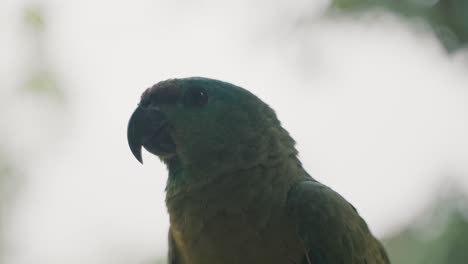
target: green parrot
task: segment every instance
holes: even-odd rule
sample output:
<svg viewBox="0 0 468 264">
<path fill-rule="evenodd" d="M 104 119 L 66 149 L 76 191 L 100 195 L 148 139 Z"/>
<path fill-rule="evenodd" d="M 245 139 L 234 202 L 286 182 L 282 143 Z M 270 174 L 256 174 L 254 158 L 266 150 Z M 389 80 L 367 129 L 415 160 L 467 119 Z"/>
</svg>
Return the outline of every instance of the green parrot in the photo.
<svg viewBox="0 0 468 264">
<path fill-rule="evenodd" d="M 170 219 L 168 264 L 238 264 L 242 263 L 269 264 L 385 264 L 390 263 L 383 246 L 370 232 L 364 220 L 360 217 L 355 208 L 336 192 L 312 178 L 304 169 L 299 159 L 294 140 L 281 125 L 274 112 L 268 105 L 247 90 L 226 82 L 206 78 L 195 77 L 162 81 L 144 91 L 138 106 L 129 120 L 127 135 L 130 148 L 134 156 L 142 163 L 142 147 L 162 160 L 167 166 L 169 175 L 166 186 L 166 203 Z"/>
</svg>

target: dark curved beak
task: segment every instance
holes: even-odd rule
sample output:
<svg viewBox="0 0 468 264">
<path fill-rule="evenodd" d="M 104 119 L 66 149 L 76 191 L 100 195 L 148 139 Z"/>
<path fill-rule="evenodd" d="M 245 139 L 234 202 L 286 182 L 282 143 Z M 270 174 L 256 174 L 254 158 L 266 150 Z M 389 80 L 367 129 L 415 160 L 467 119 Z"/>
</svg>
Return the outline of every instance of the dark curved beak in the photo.
<svg viewBox="0 0 468 264">
<path fill-rule="evenodd" d="M 144 109 L 139 106 L 133 113 L 129 121 L 128 125 L 127 134 L 127 138 L 129 146 L 133 154 L 138 161 L 143 164 L 142 157 L 142 152 L 143 140 L 147 131 L 146 132 L 148 126 L 147 122 L 148 120 L 147 115 Z"/>
<path fill-rule="evenodd" d="M 131 150 L 136 159 L 142 164 L 142 146 L 149 152 L 162 158 L 170 157 L 175 154 L 176 147 L 172 139 L 166 116 L 159 108 L 146 108 L 139 105 L 130 118 L 127 131 L 127 139 Z"/>
</svg>

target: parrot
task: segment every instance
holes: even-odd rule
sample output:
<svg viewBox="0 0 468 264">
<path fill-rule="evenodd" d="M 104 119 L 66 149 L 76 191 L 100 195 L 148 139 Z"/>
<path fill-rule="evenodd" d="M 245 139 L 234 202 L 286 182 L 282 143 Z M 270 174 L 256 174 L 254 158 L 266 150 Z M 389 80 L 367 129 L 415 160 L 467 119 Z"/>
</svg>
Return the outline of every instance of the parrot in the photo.
<svg viewBox="0 0 468 264">
<path fill-rule="evenodd" d="M 383 245 L 372 233 L 355 208 L 337 192 L 316 180 L 307 173 L 299 159 L 295 141 L 283 127 L 272 108 L 248 90 L 227 82 L 203 77 L 191 77 L 163 80 L 145 90 L 128 123 L 127 138 L 130 149 L 135 158 L 142 164 L 142 148 L 155 155 L 166 165 L 168 172 L 165 201 L 169 217 L 168 252 L 167 263 L 172 264 L 289 264 L 390 264 L 389 259 Z"/>
</svg>

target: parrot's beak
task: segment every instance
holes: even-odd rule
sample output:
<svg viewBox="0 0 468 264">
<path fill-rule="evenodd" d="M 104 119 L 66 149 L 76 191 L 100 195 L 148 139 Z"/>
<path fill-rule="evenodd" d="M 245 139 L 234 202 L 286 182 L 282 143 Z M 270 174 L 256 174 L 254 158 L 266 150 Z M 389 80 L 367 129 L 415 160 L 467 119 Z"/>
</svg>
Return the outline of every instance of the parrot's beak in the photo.
<svg viewBox="0 0 468 264">
<path fill-rule="evenodd" d="M 142 147 L 143 147 L 150 152 L 163 158 L 169 157 L 175 155 L 175 145 L 173 142 L 165 116 L 159 109 L 144 108 L 139 105 L 130 118 L 127 131 L 127 137 L 130 149 L 137 160 L 141 163 L 143 163 L 142 158 Z"/>
<path fill-rule="evenodd" d="M 127 139 L 131 150 L 136 159 L 141 163 L 143 163 L 142 158 L 142 147 L 143 143 L 142 141 L 144 133 L 143 133 L 145 125 L 145 115 L 144 110 L 139 106 L 134 112 L 131 117 L 129 121 L 127 132 Z"/>
</svg>

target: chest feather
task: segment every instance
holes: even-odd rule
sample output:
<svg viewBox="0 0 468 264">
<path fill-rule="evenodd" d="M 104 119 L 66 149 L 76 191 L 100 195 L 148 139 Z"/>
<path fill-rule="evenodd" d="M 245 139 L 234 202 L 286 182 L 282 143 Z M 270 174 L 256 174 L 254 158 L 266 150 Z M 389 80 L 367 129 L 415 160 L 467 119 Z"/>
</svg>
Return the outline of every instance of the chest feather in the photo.
<svg viewBox="0 0 468 264">
<path fill-rule="evenodd" d="M 195 264 L 200 263 L 206 264 L 215 263 L 290 263 L 299 262 L 302 250 L 296 234 L 295 225 L 287 215 L 286 210 L 287 195 L 290 187 L 294 182 L 294 178 L 288 178 L 278 174 L 286 172 L 281 169 L 273 170 L 258 168 L 248 173 L 242 172 L 231 175 L 227 175 L 221 179 L 194 191 L 182 193 L 172 197 L 168 196 L 167 205 L 170 216 L 171 230 L 175 243 L 186 262 Z"/>
</svg>

